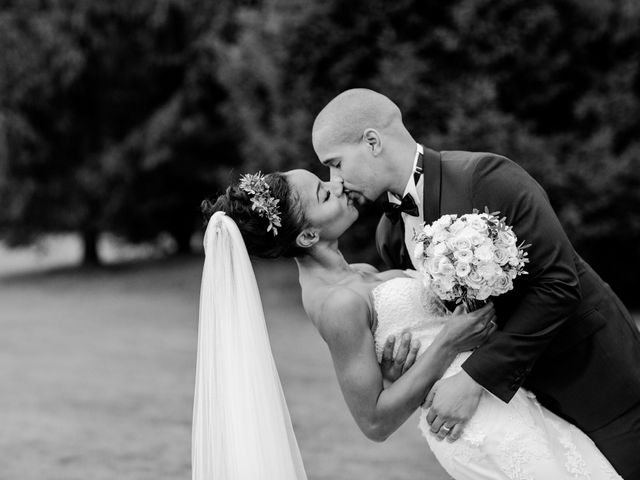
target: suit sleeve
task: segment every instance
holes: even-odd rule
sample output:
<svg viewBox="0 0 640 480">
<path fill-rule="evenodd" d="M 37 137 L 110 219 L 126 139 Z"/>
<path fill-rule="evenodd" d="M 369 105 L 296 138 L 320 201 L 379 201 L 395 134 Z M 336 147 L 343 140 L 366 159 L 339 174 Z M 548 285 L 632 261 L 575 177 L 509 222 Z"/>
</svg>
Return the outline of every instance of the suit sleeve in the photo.
<svg viewBox="0 0 640 480">
<path fill-rule="evenodd" d="M 509 402 L 532 368 L 536 360 L 553 338 L 562 324 L 575 309 L 582 298 L 574 258 L 574 251 L 554 212 L 542 187 L 518 165 L 504 157 L 488 156 L 479 159 L 474 171 L 471 185 L 473 206 L 481 210 L 486 206 L 492 211 L 500 211 L 517 236 L 519 242 L 524 241 L 532 246 L 527 249 L 530 260 L 526 268 L 529 276 L 519 277 L 515 282 L 515 289 L 521 289 L 518 304 L 505 319 L 500 319 L 501 329 L 495 332 L 489 341 L 474 352 L 463 365 L 463 369 L 478 383 L 505 402 Z"/>
</svg>

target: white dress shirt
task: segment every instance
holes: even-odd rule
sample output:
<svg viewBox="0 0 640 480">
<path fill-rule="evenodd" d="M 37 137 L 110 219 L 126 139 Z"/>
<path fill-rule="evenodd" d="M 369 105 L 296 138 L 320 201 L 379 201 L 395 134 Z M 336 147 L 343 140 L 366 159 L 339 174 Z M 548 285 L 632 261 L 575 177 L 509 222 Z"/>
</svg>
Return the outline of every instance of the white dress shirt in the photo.
<svg viewBox="0 0 640 480">
<path fill-rule="evenodd" d="M 419 154 L 424 154 L 422 144 L 417 144 L 413 163 L 413 167 L 402 197 L 400 198 L 393 194 L 388 192 L 388 199 L 390 203 L 401 205 L 401 198 L 408 194 L 412 197 L 419 211 L 419 216 L 413 216 L 403 212 L 401 213 L 401 217 L 404 223 L 405 243 L 408 253 L 415 268 L 413 254 L 416 244 L 413 240 L 414 230 L 421 230 L 424 216 L 423 195 L 423 188 L 424 180 L 422 174 L 417 183 L 414 182 L 414 174 L 416 167 Z"/>
</svg>

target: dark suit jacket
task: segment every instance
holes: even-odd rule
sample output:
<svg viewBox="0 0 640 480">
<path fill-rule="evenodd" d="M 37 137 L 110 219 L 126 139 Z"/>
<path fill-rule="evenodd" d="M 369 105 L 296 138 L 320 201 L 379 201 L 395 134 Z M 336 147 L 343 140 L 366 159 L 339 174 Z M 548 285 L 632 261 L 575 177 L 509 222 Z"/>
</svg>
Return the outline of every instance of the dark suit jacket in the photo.
<svg viewBox="0 0 640 480">
<path fill-rule="evenodd" d="M 430 223 L 442 215 L 471 213 L 473 209 L 500 211 L 521 241 L 531 244 L 527 269 L 529 275 L 518 277 L 511 292 L 493 299 L 498 314 L 499 328 L 487 343 L 473 353 L 463 366 L 464 370 L 481 385 L 507 403 L 521 385 L 532 390 L 548 408 L 576 424 L 585 431 L 592 431 L 607 423 L 640 401 L 640 336 L 629 313 L 609 287 L 575 252 L 560 224 L 542 187 L 518 165 L 506 158 L 495 154 L 454 151 L 439 153 L 425 148 L 424 189 L 425 222 Z M 383 215 L 375 235 L 378 252 L 390 268 L 413 268 L 404 243 L 404 226 L 401 220 L 394 225 Z"/>
</svg>

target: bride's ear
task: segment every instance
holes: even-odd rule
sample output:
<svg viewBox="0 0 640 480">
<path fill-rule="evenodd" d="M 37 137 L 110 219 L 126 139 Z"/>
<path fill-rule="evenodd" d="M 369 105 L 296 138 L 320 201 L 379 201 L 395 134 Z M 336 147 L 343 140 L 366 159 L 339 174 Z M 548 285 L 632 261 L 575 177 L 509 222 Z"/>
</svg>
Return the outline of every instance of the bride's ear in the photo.
<svg viewBox="0 0 640 480">
<path fill-rule="evenodd" d="M 371 150 L 371 153 L 375 156 L 379 155 L 381 151 L 381 139 L 380 135 L 378 131 L 372 128 L 368 128 L 364 131 L 363 138 L 364 141 Z"/>
<path fill-rule="evenodd" d="M 303 248 L 309 248 L 315 244 L 320 239 L 318 230 L 313 229 L 304 229 L 296 238 L 296 246 Z"/>
</svg>

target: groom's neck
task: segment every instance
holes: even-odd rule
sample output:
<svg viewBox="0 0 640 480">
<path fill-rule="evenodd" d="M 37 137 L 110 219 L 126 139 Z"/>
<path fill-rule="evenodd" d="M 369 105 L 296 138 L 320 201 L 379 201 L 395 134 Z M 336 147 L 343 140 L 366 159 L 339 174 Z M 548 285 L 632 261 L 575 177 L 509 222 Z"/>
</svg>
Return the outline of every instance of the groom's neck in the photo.
<svg viewBox="0 0 640 480">
<path fill-rule="evenodd" d="M 391 155 L 389 163 L 391 168 L 389 170 L 390 186 L 388 191 L 398 196 L 402 196 L 409 181 L 413 173 L 413 166 L 417 147 L 417 143 L 412 139 L 399 143 Z"/>
</svg>

